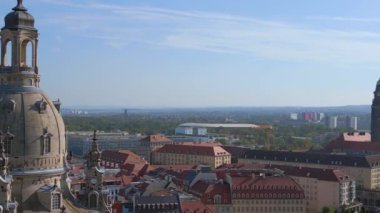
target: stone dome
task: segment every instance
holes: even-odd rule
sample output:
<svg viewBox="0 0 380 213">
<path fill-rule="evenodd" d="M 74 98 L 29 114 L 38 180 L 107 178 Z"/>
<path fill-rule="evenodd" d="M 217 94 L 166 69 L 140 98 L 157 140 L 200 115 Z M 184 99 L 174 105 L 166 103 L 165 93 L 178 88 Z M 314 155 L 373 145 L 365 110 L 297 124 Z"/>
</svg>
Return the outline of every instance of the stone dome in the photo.
<svg viewBox="0 0 380 213">
<path fill-rule="evenodd" d="M 22 1 L 18 1 L 18 5 L 12 9 L 13 11 L 6 15 L 5 19 L 4 17 L 5 24 L 4 28 L 11 29 L 30 29 L 34 30 L 34 17 L 28 13 L 26 8 L 23 6 Z"/>
<path fill-rule="evenodd" d="M 66 153 L 65 130 L 63 119 L 53 103 L 44 93 L 41 89 L 35 87 L 4 85 L 0 85 L 0 118 L 0 127 L 3 135 L 7 132 L 12 134 L 13 138 L 10 143 L 10 169 L 13 175 L 50 174 L 62 173 L 64 170 L 64 157 Z"/>
</svg>

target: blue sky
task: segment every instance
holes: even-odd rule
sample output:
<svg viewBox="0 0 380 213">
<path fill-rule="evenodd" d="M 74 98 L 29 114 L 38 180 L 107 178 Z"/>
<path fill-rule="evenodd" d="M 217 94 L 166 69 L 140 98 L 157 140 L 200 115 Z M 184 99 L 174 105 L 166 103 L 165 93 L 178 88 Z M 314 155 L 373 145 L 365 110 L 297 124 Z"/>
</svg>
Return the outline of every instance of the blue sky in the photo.
<svg viewBox="0 0 380 213">
<path fill-rule="evenodd" d="M 220 106 L 326 106 L 370 104 L 375 86 L 380 74 L 380 1 L 328 0 L 309 1 L 301 0 L 185 0 L 164 0 L 160 1 L 128 0 L 24 0 L 24 4 L 36 19 L 36 26 L 40 32 L 39 55 L 39 65 L 42 78 L 41 86 L 52 99 L 60 98 L 64 105 L 116 106 L 121 107 L 197 107 Z M 0 5 L 0 15 L 5 16 L 17 1 L 1 0 Z"/>
</svg>

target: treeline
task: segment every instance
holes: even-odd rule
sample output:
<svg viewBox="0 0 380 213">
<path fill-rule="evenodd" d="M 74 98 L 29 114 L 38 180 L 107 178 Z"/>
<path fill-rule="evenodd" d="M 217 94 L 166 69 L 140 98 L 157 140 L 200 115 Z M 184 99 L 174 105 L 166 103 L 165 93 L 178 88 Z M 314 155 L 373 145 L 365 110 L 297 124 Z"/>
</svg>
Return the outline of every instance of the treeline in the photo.
<svg viewBox="0 0 380 213">
<path fill-rule="evenodd" d="M 126 131 L 132 134 L 140 133 L 145 134 L 154 134 L 159 133 L 169 135 L 173 135 L 176 127 L 181 123 L 192 122 L 224 123 L 227 122 L 224 116 L 216 116 L 212 114 L 205 114 L 189 116 L 173 115 L 160 115 L 138 114 L 132 114 L 127 117 L 114 115 L 104 116 L 64 116 L 64 120 L 68 131 L 91 131 L 95 129 L 109 132 Z M 219 128 L 209 129 L 209 133 L 214 133 L 218 135 L 223 135 L 238 138 L 236 145 L 253 146 L 264 146 L 266 142 L 270 142 L 270 149 L 289 149 L 293 150 L 300 149 L 318 149 L 322 145 L 313 142 L 313 138 L 332 131 L 328 129 L 323 125 L 313 124 L 305 124 L 296 126 L 279 124 L 275 122 L 276 120 L 274 116 L 262 117 L 257 118 L 255 117 L 250 117 L 240 120 L 234 120 L 234 122 L 238 122 L 262 124 L 268 124 L 273 125 L 273 129 L 270 131 L 251 129 L 233 129 Z M 321 141 L 322 144 L 332 140 L 328 137 Z M 227 141 L 220 140 L 225 144 Z"/>
</svg>

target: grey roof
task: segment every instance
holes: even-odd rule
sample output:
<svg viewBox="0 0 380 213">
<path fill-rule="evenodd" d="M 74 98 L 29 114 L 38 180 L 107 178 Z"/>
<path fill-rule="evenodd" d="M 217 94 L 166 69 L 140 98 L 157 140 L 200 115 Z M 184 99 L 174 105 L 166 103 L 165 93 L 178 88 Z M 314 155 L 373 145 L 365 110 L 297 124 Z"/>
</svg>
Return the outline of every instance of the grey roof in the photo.
<svg viewBox="0 0 380 213">
<path fill-rule="evenodd" d="M 380 167 L 380 155 L 355 156 L 351 155 L 336 155 L 320 153 L 300 152 L 271 151 L 261 150 L 249 150 L 239 158 L 252 159 L 263 160 L 283 162 L 289 162 L 308 163 L 313 164 L 334 165 L 339 166 L 362 167 L 367 168 Z"/>
<path fill-rule="evenodd" d="M 216 128 L 220 127 L 227 128 L 260 128 L 260 126 L 253 124 L 243 124 L 219 123 L 184 123 L 182 124 L 181 124 L 177 127 L 190 127 L 207 128 Z"/>
<path fill-rule="evenodd" d="M 33 16 L 28 13 L 26 8 L 23 6 L 22 1 L 18 1 L 18 2 L 17 6 L 13 8 L 13 12 L 11 12 L 6 16 L 4 20 L 5 22 L 5 27 L 2 29 L 12 29 L 10 30 L 25 29 L 37 31 L 34 27 L 34 20 Z"/>
</svg>

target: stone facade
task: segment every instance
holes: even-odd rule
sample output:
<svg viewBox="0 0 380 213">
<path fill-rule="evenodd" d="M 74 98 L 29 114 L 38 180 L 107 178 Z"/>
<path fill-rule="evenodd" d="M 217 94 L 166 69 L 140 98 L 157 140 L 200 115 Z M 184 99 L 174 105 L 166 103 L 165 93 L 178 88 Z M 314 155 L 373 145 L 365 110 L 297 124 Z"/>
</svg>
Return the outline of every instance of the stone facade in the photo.
<svg viewBox="0 0 380 213">
<path fill-rule="evenodd" d="M 34 19 L 19 0 L 17 6 L 5 18 L 5 27 L 1 28 L 0 93 L 0 131 L 12 133 L 5 141 L 6 153 L 9 158 L 10 172 L 14 179 L 12 190 L 13 195 L 20 204 L 19 211 L 59 211 L 59 207 L 42 205 L 42 203 L 51 203 L 51 196 L 45 196 L 43 201 L 39 201 L 39 193 L 48 187 L 52 188 L 55 194 L 59 192 L 61 177 L 64 172 L 64 163 L 66 154 L 65 133 L 65 127 L 59 111 L 53 103 L 39 87 L 40 77 L 38 70 L 37 59 L 38 32 L 34 25 Z"/>
<path fill-rule="evenodd" d="M 212 168 L 216 168 L 224 164 L 231 164 L 231 154 L 224 150 L 221 146 L 217 144 L 207 143 L 187 143 L 185 144 L 167 144 L 160 148 L 152 152 L 152 163 L 155 164 L 169 165 L 184 164 L 202 164 L 211 166 Z"/>
</svg>

